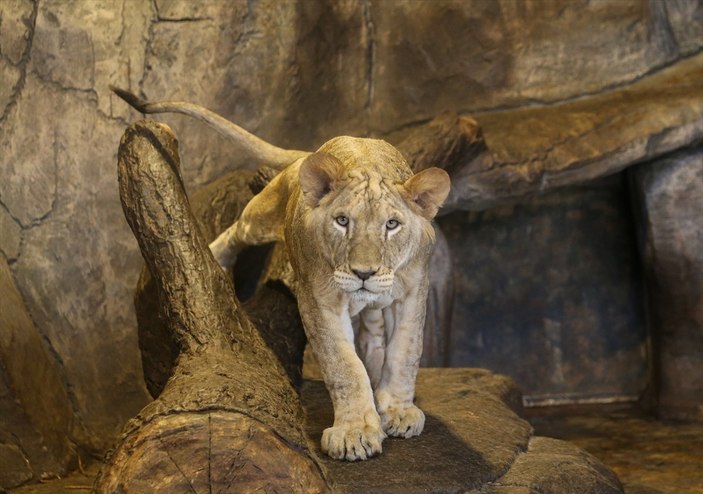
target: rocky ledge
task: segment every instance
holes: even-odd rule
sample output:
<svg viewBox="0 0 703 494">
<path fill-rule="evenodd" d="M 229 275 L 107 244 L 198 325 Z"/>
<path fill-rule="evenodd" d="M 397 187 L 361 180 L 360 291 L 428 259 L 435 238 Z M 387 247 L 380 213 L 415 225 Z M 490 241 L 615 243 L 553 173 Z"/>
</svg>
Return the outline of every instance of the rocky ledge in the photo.
<svg viewBox="0 0 703 494">
<path fill-rule="evenodd" d="M 364 462 L 349 463 L 329 459 L 318 450 L 323 429 L 333 422 L 333 414 L 330 399 L 321 381 L 307 381 L 302 388 L 302 403 L 306 413 L 305 427 L 318 458 L 332 492 L 347 493 L 409 493 L 534 494 L 599 494 L 622 493 L 623 489 L 616 475 L 595 457 L 567 442 L 534 435 L 531 425 L 522 416 L 522 399 L 520 390 L 509 378 L 481 369 L 446 368 L 442 369 L 421 369 L 418 377 L 416 402 L 426 413 L 425 431 L 419 436 L 409 439 L 386 439 L 383 444 L 384 454 Z"/>
</svg>

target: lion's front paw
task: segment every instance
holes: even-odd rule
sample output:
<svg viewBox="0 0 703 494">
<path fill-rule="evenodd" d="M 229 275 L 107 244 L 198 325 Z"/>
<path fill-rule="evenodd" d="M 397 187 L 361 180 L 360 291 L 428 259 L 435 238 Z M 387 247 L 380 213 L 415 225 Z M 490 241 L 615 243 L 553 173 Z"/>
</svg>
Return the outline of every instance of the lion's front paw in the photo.
<svg viewBox="0 0 703 494">
<path fill-rule="evenodd" d="M 369 425 L 361 421 L 331 427 L 324 430 L 323 433 L 321 443 L 322 450 L 331 457 L 335 459 L 352 461 L 361 460 L 365 460 L 382 453 L 382 441 L 386 437 L 380 426 L 376 425 Z"/>
<path fill-rule="evenodd" d="M 425 420 L 425 415 L 417 406 L 413 405 L 407 406 L 391 406 L 380 412 L 381 421 L 383 430 L 390 436 L 408 438 L 418 435 L 423 431 Z"/>
</svg>

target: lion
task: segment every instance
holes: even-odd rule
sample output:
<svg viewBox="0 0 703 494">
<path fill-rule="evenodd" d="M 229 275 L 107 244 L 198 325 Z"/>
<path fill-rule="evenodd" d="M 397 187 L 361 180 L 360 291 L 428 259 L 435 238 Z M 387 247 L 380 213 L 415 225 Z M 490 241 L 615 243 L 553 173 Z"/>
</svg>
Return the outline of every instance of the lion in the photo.
<svg viewBox="0 0 703 494">
<path fill-rule="evenodd" d="M 181 102 L 148 103 L 125 91 L 112 89 L 142 113 L 178 112 L 197 117 L 249 149 L 262 162 L 284 168 L 247 204 L 238 220 L 209 244 L 216 261 L 224 268 L 231 268 L 243 246 L 283 242 L 295 277 L 295 293 L 305 332 L 334 406 L 334 423 L 322 433 L 321 450 L 332 458 L 351 461 L 368 459 L 382 453 L 382 441 L 388 436 L 409 438 L 422 433 L 426 415 L 414 404 L 415 382 L 421 356 L 428 285 L 428 264 L 434 241 L 434 230 L 431 223 L 450 191 L 450 178 L 444 170 L 430 167 L 414 175 L 400 151 L 383 140 L 342 136 L 331 139 L 313 153 L 276 148 L 204 108 Z"/>
</svg>

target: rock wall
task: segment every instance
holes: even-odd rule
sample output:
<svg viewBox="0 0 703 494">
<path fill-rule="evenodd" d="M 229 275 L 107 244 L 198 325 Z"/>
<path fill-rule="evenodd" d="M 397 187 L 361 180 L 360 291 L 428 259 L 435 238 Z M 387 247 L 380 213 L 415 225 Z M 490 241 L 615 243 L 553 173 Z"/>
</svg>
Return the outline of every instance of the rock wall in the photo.
<svg viewBox="0 0 703 494">
<path fill-rule="evenodd" d="M 74 414 L 70 440 L 86 448 L 99 451 L 110 444 L 115 433 L 147 400 L 138 353 L 132 299 L 141 260 L 118 203 L 115 174 L 117 142 L 126 124 L 138 116 L 107 90 L 110 83 L 153 97 L 189 100 L 208 106 L 272 142 L 289 147 L 312 148 L 337 133 L 392 135 L 447 110 L 462 112 L 495 112 L 518 106 L 549 104 L 625 85 L 700 50 L 703 43 L 703 6 L 695 0 L 573 2 L 450 0 L 436 2 L 351 0 L 192 2 L 185 0 L 144 2 L 95 0 L 14 0 L 0 5 L 0 244 L 16 286 L 50 356 L 55 362 Z M 236 167 L 255 165 L 212 132 L 182 117 L 163 118 L 173 126 L 182 143 L 185 181 L 193 189 Z"/>
<path fill-rule="evenodd" d="M 662 414 L 677 417 L 703 417 L 703 371 L 700 366 L 703 361 L 703 324 L 703 148 L 699 147 L 693 151 L 687 150 L 664 159 L 634 167 L 631 171 L 639 228 L 640 246 L 648 284 L 649 305 L 651 313 L 650 323 L 654 347 L 657 351 L 655 363 L 658 409 Z"/>
</svg>

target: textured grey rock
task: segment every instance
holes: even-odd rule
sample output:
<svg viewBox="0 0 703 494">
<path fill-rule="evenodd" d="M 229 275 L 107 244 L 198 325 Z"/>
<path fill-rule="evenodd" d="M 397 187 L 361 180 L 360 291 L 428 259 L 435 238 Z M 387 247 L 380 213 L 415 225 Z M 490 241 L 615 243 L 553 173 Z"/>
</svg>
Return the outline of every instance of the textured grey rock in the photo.
<svg viewBox="0 0 703 494">
<path fill-rule="evenodd" d="M 657 7 L 664 7 L 670 26 L 674 36 L 674 40 L 681 54 L 688 54 L 701 50 L 701 40 L 703 36 L 703 3 L 684 0 L 673 0 L 675 1 L 663 2 Z"/>
<path fill-rule="evenodd" d="M 5 208 L 0 207 L 0 251 L 8 261 L 14 262 L 17 258 L 20 252 L 21 236 L 21 228 L 17 221 L 13 218 Z"/>
<path fill-rule="evenodd" d="M 10 107 L 22 87 L 28 53 L 33 33 L 33 26 L 36 15 L 36 7 L 28 0 L 21 0 L 14 2 L 4 2 L 0 7 L 0 48 L 0 107 L 0 123 L 5 118 Z"/>
<path fill-rule="evenodd" d="M 695 151 L 679 153 L 668 158 L 637 166 L 632 172 L 634 190 L 637 197 L 640 240 L 647 281 L 654 341 L 660 352 L 656 364 L 659 410 L 664 415 L 703 418 L 703 380 L 701 376 L 701 363 L 703 359 L 703 258 L 703 149 L 699 147 Z"/>
<path fill-rule="evenodd" d="M 22 248 L 13 267 L 15 278 L 33 319 L 60 359 L 72 391 L 71 398 L 78 414 L 73 440 L 97 449 L 105 447 L 105 436 L 117 432 L 124 420 L 144 402 L 145 396 L 140 381 L 141 371 L 136 350 L 133 315 L 124 309 L 132 293 L 139 256 L 134 250 L 118 204 L 114 176 L 114 161 L 103 156 L 105 148 L 95 144 L 112 142 L 111 131 L 121 128 L 117 122 L 109 123 L 95 112 L 94 105 L 83 93 L 63 90 L 30 77 L 14 111 L 21 125 L 2 130 L 10 179 L 0 186 L 5 207 L 22 223 Z M 47 97 L 70 126 L 55 126 L 56 122 L 41 115 Z M 22 132 L 22 128 L 33 129 L 32 133 Z"/>
<path fill-rule="evenodd" d="M 95 79 L 95 51 L 93 47 L 93 37 L 91 31 L 87 28 L 93 17 L 68 4 L 63 8 L 56 9 L 44 7 L 40 9 L 36 22 L 35 31 L 32 48 L 32 68 L 41 79 L 66 89 L 83 90 L 88 91 L 94 89 Z M 85 24 L 76 22 L 80 18 Z"/>
</svg>

